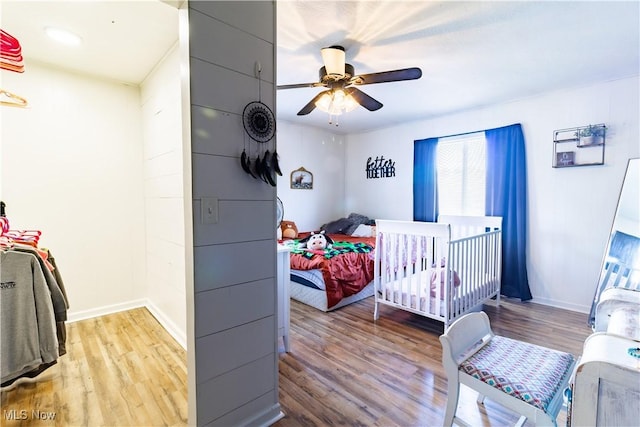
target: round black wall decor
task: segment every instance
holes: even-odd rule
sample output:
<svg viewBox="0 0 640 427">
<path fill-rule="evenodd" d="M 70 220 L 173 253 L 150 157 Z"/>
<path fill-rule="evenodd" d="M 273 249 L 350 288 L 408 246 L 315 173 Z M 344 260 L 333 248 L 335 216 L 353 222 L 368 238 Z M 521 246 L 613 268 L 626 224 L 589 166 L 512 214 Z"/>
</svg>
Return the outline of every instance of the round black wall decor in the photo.
<svg viewBox="0 0 640 427">
<path fill-rule="evenodd" d="M 255 101 L 250 103 L 244 108 L 243 115 L 243 126 L 248 135 L 254 140 L 260 143 L 264 143 L 272 139 L 275 134 L 275 118 L 273 112 L 265 104 Z"/>
</svg>

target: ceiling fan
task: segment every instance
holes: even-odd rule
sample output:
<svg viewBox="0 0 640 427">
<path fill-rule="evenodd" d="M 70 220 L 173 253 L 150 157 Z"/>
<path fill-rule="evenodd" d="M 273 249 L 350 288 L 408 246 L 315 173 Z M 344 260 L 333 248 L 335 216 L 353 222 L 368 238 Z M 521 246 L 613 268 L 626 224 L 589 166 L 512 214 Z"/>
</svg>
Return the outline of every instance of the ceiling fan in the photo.
<svg viewBox="0 0 640 427">
<path fill-rule="evenodd" d="M 345 62 L 345 49 L 341 46 L 331 46 L 320 50 L 324 65 L 319 71 L 319 81 L 314 83 L 307 83 L 283 85 L 278 85 L 276 89 L 288 89 L 312 87 L 325 87 L 329 89 L 319 93 L 296 114 L 300 116 L 309 114 L 317 107 L 333 116 L 341 114 L 346 111 L 350 111 L 360 105 L 370 111 L 376 111 L 384 105 L 356 87 L 361 85 L 419 79 L 422 75 L 421 69 L 416 67 L 366 74 L 356 75 L 353 66 Z"/>
</svg>

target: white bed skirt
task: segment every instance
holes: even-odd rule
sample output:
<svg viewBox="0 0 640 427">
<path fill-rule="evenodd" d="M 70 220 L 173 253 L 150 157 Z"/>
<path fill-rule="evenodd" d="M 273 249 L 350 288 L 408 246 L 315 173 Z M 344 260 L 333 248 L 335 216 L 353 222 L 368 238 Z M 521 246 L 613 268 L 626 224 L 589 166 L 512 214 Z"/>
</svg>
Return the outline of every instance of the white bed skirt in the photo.
<svg viewBox="0 0 640 427">
<path fill-rule="evenodd" d="M 311 306 L 325 312 L 331 311 L 374 295 L 374 286 L 373 281 L 370 283 L 358 293 L 342 299 L 338 304 L 330 308 L 327 307 L 327 298 L 325 290 L 315 289 L 308 286 L 302 285 L 296 282 L 290 281 L 290 298 Z"/>
</svg>

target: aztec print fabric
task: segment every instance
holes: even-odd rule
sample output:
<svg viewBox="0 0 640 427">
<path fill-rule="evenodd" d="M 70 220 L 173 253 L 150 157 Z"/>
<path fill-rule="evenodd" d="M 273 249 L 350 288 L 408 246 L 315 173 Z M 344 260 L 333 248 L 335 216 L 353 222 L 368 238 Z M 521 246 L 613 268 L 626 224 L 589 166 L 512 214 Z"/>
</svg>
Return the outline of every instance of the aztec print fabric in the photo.
<svg viewBox="0 0 640 427">
<path fill-rule="evenodd" d="M 366 253 L 370 252 L 374 249 L 366 243 L 358 242 L 334 242 L 331 248 L 327 248 L 323 250 L 309 250 L 301 248 L 296 248 L 291 251 L 293 253 L 300 254 L 310 260 L 315 254 L 323 255 L 325 259 L 330 259 L 335 256 L 346 253 Z"/>
<path fill-rule="evenodd" d="M 522 400 L 546 412 L 550 401 L 556 393 L 564 377 L 570 374 L 569 369 L 574 359 L 571 354 L 565 353 L 499 336 L 494 336 L 488 344 L 460 365 L 460 370 L 506 393 Z"/>
</svg>

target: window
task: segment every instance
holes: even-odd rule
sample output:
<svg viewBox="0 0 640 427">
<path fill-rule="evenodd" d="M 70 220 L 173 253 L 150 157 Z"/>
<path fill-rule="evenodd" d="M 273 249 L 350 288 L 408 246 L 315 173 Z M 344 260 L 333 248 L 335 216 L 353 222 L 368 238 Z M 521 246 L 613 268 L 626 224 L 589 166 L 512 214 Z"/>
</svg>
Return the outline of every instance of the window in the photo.
<svg viewBox="0 0 640 427">
<path fill-rule="evenodd" d="M 438 188 L 438 197 L 439 213 L 446 215 L 485 215 L 486 150 L 486 145 L 484 132 L 440 139 L 437 146 L 436 161 Z"/>
<path fill-rule="evenodd" d="M 518 123 L 467 135 L 463 138 L 432 137 L 414 141 L 413 221 L 435 222 L 439 214 L 472 214 L 481 215 L 486 214 L 502 217 L 502 238 L 503 244 L 502 277 L 507 279 L 502 284 L 502 295 L 520 298 L 524 301 L 532 299 L 528 283 L 526 266 L 527 176 L 525 142 L 521 124 Z"/>
</svg>

